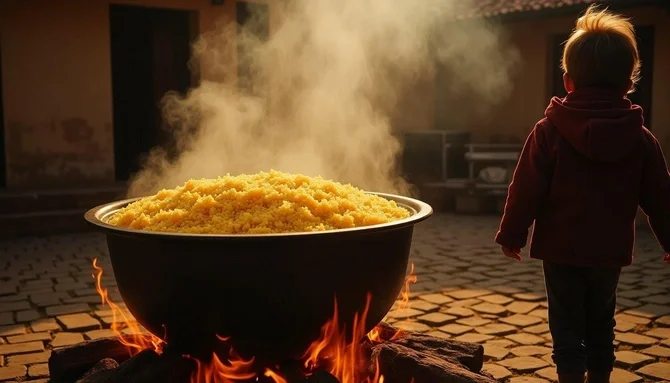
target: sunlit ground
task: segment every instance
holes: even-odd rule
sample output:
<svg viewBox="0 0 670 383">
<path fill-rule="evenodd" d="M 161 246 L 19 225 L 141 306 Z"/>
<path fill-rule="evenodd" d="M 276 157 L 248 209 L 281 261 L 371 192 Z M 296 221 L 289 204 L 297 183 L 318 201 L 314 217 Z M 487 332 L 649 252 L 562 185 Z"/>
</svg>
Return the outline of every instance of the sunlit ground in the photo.
<svg viewBox="0 0 670 383">
<path fill-rule="evenodd" d="M 550 356 L 551 344 L 546 317 L 546 301 L 540 262 L 526 258 L 520 263 L 504 258 L 492 240 L 498 223 L 497 217 L 473 217 L 437 215 L 417 228 L 411 257 L 418 281 L 410 286 L 411 299 L 409 308 L 390 311 L 386 321 L 408 330 L 484 344 L 487 359 L 485 369 L 502 381 L 519 382 L 518 376 L 534 377 L 530 382 L 554 381 L 555 375 Z M 94 287 L 92 260 L 97 257 L 106 271 L 102 282 L 110 291 L 110 298 L 120 302 L 107 257 L 104 238 L 97 233 L 22 240 L 0 243 L 0 380 L 45 378 L 48 371 L 46 364 L 50 349 L 99 337 L 110 336 L 111 311 L 100 305 L 100 298 Z M 652 235 L 644 231 L 638 234 L 637 257 L 633 266 L 626 268 L 621 279 L 618 301 L 617 328 L 618 360 L 612 382 L 660 381 L 670 379 L 670 267 L 662 264 L 662 255 Z"/>
</svg>

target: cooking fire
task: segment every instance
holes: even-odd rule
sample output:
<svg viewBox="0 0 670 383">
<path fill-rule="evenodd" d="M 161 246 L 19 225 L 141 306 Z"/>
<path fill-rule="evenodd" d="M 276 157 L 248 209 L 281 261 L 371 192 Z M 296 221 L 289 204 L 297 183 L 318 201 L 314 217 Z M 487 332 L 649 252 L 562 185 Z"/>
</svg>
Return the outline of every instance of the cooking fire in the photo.
<svg viewBox="0 0 670 383">
<path fill-rule="evenodd" d="M 53 381 L 64 383 L 122 383 L 162 382 L 175 383 L 244 383 L 251 382 L 274 383 L 428 383 L 451 382 L 495 382 L 481 370 L 483 359 L 483 346 L 398 330 L 384 323 L 379 324 L 366 334 L 365 326 L 371 299 L 369 293 L 364 311 L 355 314 L 349 331 L 338 316 L 337 299 L 334 303 L 333 317 L 322 326 L 320 337 L 312 342 L 300 360 L 267 366 L 259 364 L 255 358 L 243 358 L 235 352 L 230 338 L 218 335 L 216 340 L 222 347 L 209 358 L 198 358 L 176 352 L 170 349 L 170 339 L 162 338 L 143 330 L 128 311 L 110 300 L 108 290 L 102 286 L 103 270 L 95 259 L 93 263 L 97 289 L 103 304 L 108 306 L 114 316 L 111 328 L 116 337 L 90 341 L 70 347 L 54 350 L 48 364 Z M 412 264 L 396 308 L 402 310 L 409 307 L 409 286 L 417 280 Z"/>
</svg>

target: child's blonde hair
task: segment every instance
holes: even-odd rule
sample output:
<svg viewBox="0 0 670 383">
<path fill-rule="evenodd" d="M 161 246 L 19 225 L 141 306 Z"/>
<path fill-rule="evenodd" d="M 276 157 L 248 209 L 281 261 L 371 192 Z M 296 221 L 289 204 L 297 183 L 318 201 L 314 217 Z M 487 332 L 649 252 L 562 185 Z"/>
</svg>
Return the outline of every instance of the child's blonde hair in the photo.
<svg viewBox="0 0 670 383">
<path fill-rule="evenodd" d="M 606 9 L 601 10 L 593 4 L 576 22 L 576 27 L 565 44 L 562 61 L 562 69 L 573 81 L 576 88 L 594 87 L 615 89 L 626 92 L 630 80 L 634 84 L 638 81 L 640 70 L 640 61 L 634 29 L 629 20 Z"/>
</svg>

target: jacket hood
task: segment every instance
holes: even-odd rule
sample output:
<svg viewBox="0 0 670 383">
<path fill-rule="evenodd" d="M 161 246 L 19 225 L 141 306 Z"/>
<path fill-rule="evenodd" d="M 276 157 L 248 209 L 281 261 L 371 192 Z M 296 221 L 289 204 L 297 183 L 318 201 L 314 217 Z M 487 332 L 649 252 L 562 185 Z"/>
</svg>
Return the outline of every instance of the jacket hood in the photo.
<svg viewBox="0 0 670 383">
<path fill-rule="evenodd" d="M 614 93 L 595 89 L 584 89 L 569 93 L 564 99 L 553 97 L 545 112 L 546 117 L 557 129 L 561 135 L 573 148 L 585 156 L 594 160 L 609 162 L 616 161 L 625 157 L 638 146 L 643 124 L 643 117 L 642 108 L 632 104 L 630 100 Z"/>
</svg>

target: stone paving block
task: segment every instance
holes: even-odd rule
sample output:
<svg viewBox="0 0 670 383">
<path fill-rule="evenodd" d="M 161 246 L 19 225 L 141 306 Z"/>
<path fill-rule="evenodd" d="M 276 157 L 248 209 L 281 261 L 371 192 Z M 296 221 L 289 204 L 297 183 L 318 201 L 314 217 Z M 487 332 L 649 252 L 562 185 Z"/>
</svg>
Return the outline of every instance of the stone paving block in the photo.
<svg viewBox="0 0 670 383">
<path fill-rule="evenodd" d="M 633 289 L 635 290 L 630 290 L 618 292 L 617 294 L 617 298 L 620 297 L 632 299 L 643 297 L 648 294 L 644 290 L 638 289 Z"/>
<path fill-rule="evenodd" d="M 27 372 L 27 367 L 20 365 L 12 365 L 14 366 L 0 367 L 0 381 L 8 381 L 11 379 L 15 379 L 20 378 L 25 376 Z"/>
<path fill-rule="evenodd" d="M 670 380 L 670 363 L 664 362 L 657 362 L 642 367 L 636 371 L 638 374 L 657 379 L 662 380 Z"/>
<path fill-rule="evenodd" d="M 533 302 L 519 301 L 515 301 L 506 306 L 506 309 L 510 312 L 518 314 L 526 314 L 532 311 L 539 306 L 539 303 Z"/>
<path fill-rule="evenodd" d="M 518 356 L 541 356 L 549 354 L 552 352 L 552 349 L 547 347 L 541 346 L 520 346 L 512 348 L 510 351 L 515 355 Z"/>
<path fill-rule="evenodd" d="M 523 345 L 535 345 L 544 343 L 545 339 L 541 337 L 531 334 L 520 332 L 522 333 L 517 333 L 505 336 L 506 338 L 513 341 Z"/>
<path fill-rule="evenodd" d="M 430 325 L 435 326 L 440 326 L 445 324 L 456 319 L 457 317 L 451 315 L 440 313 L 430 313 L 425 315 L 418 317 L 418 320 Z"/>
<path fill-rule="evenodd" d="M 407 331 L 421 333 L 426 332 L 431 330 L 431 328 L 425 324 L 417 322 L 411 321 L 401 321 L 394 323 L 394 326 L 399 329 Z"/>
<path fill-rule="evenodd" d="M 633 323 L 622 321 L 616 321 L 615 330 L 621 332 L 627 332 L 632 330 L 637 327 L 637 325 Z"/>
<path fill-rule="evenodd" d="M 452 324 L 448 324 L 440 327 L 439 330 L 447 333 L 453 335 L 459 335 L 468 332 L 472 330 L 472 327 L 453 323 Z"/>
<path fill-rule="evenodd" d="M 499 315 L 503 314 L 507 311 L 505 307 L 497 304 L 487 303 L 480 303 L 480 304 L 472 306 L 471 309 L 478 312 L 488 314 Z"/>
<path fill-rule="evenodd" d="M 661 346 L 653 346 L 648 348 L 640 350 L 641 353 L 663 358 L 670 358 L 670 348 Z"/>
<path fill-rule="evenodd" d="M 540 318 L 533 316 L 521 314 L 516 314 L 514 315 L 500 319 L 500 321 L 509 324 L 517 326 L 524 327 L 535 325 L 542 322 Z"/>
<path fill-rule="evenodd" d="M 61 323 L 66 330 L 87 330 L 100 328 L 100 322 L 88 314 L 81 313 L 79 314 L 73 314 L 58 316 L 57 321 Z"/>
<path fill-rule="evenodd" d="M 552 382 L 554 382 L 558 380 L 558 375 L 555 367 L 551 366 L 553 367 L 547 367 L 537 371 L 535 373 L 539 376 Z"/>
<path fill-rule="evenodd" d="M 4 313 L 0 313 L 0 326 L 9 325 L 11 325 L 15 323 L 12 312 L 6 312 Z"/>
<path fill-rule="evenodd" d="M 73 345 L 84 341 L 84 337 L 81 333 L 59 332 L 54 337 L 50 344 L 51 346 L 55 348 Z"/>
<path fill-rule="evenodd" d="M 7 359 L 7 364 L 10 365 L 19 364 L 26 365 L 38 363 L 43 363 L 47 362 L 51 354 L 51 351 L 42 351 L 42 352 L 22 354 L 9 356 Z"/>
<path fill-rule="evenodd" d="M 24 334 L 28 331 L 26 331 L 26 326 L 22 324 L 18 325 L 14 325 L 0 326 L 0 337 L 7 336 Z"/>
<path fill-rule="evenodd" d="M 423 312 L 415 309 L 407 308 L 405 309 L 401 309 L 392 311 L 387 314 L 388 316 L 389 317 L 397 319 L 404 319 L 417 316 L 422 315 L 425 313 Z"/>
<path fill-rule="evenodd" d="M 670 327 L 670 315 L 666 315 L 655 320 L 655 322 L 656 324 L 668 327 Z"/>
<path fill-rule="evenodd" d="M 485 347 L 490 347 L 488 346 L 494 347 L 509 348 L 517 345 L 516 343 L 510 340 L 501 338 L 498 338 L 493 340 L 485 342 Z"/>
<path fill-rule="evenodd" d="M 645 304 L 646 305 L 628 310 L 624 311 L 625 314 L 628 314 L 651 319 L 656 318 L 670 314 L 670 305 Z"/>
<path fill-rule="evenodd" d="M 650 323 L 651 323 L 651 319 L 646 318 L 634 315 L 624 314 L 617 314 L 616 313 L 615 318 L 617 322 L 621 321 L 631 323 L 638 325 L 646 325 Z"/>
<path fill-rule="evenodd" d="M 88 304 L 78 303 L 76 304 L 64 305 L 54 306 L 50 306 L 46 308 L 46 312 L 47 316 L 52 317 L 69 314 L 73 314 L 77 313 L 88 312 L 90 311 L 90 307 Z"/>
<path fill-rule="evenodd" d="M 643 354 L 631 351 L 616 351 L 615 354 L 617 363 L 622 365 L 628 368 L 640 366 L 644 363 L 654 359 L 654 358 L 648 356 Z"/>
<path fill-rule="evenodd" d="M 479 317 L 472 316 L 470 317 L 463 318 L 456 320 L 456 324 L 457 323 L 468 326 L 474 327 L 486 325 L 487 324 L 492 322 L 490 321 L 492 320 Z"/>
<path fill-rule="evenodd" d="M 495 335 L 500 336 L 517 332 L 519 330 L 515 327 L 507 324 L 499 323 L 493 323 L 482 326 L 475 327 L 475 331 L 483 334 L 490 335 Z"/>
<path fill-rule="evenodd" d="M 420 300 L 416 299 L 418 300 L 411 300 L 409 309 L 410 308 L 416 309 L 425 312 L 430 312 L 435 311 L 440 309 L 440 306 L 426 301 Z"/>
<path fill-rule="evenodd" d="M 543 323 L 532 326 L 526 327 L 524 329 L 525 333 L 526 332 L 537 335 L 539 334 L 543 334 L 549 332 L 549 327 L 548 323 Z"/>
<path fill-rule="evenodd" d="M 5 312 L 18 311 L 23 310 L 30 309 L 30 306 L 28 302 L 24 301 L 17 301 L 15 302 L 1 302 L 0 305 L 0 312 Z"/>
<path fill-rule="evenodd" d="M 30 326 L 33 332 L 56 331 L 61 330 L 61 327 L 57 323 L 55 319 L 51 318 L 43 318 L 32 322 Z"/>
<path fill-rule="evenodd" d="M 656 327 L 658 328 L 654 328 L 649 331 L 645 332 L 645 335 L 648 336 L 662 339 L 666 339 L 670 338 L 670 328 L 664 327 Z"/>
<path fill-rule="evenodd" d="M 462 307 L 449 307 L 440 311 L 446 314 L 451 315 L 453 315 L 459 317 L 468 317 L 473 315 L 476 313 L 470 309 Z"/>
<path fill-rule="evenodd" d="M 485 302 L 490 303 L 501 305 L 505 305 L 515 300 L 513 300 L 513 299 L 501 294 L 491 294 L 493 295 L 488 295 L 477 298 Z"/>
<path fill-rule="evenodd" d="M 617 297 L 617 302 L 616 300 L 617 308 L 627 309 L 637 307 L 641 305 L 641 303 L 635 300 L 625 298 Z"/>
<path fill-rule="evenodd" d="M 29 296 L 30 301 L 36 304 L 43 303 L 52 303 L 55 305 L 59 304 L 61 299 L 70 296 L 65 292 L 49 292 L 45 293 L 31 293 Z"/>
<path fill-rule="evenodd" d="M 22 335 L 18 335 L 7 337 L 7 341 L 11 344 L 16 343 L 21 343 L 37 341 L 43 341 L 51 339 L 51 335 L 47 332 L 43 332 L 39 333 L 30 333 Z"/>
<path fill-rule="evenodd" d="M 39 351 L 44 351 L 44 346 L 43 342 L 39 341 L 35 341 L 33 342 L 20 343 L 12 344 L 8 344 L 0 345 L 0 355 L 10 356 L 11 355 L 27 353 Z"/>
<path fill-rule="evenodd" d="M 470 308 L 470 307 L 481 303 L 482 301 L 478 299 L 474 299 L 457 300 L 448 304 L 447 305 L 447 306 L 452 307 L 463 307 Z"/>
<path fill-rule="evenodd" d="M 54 290 L 57 291 L 70 291 L 87 288 L 89 286 L 85 283 L 69 283 L 67 284 L 55 284 L 54 286 Z"/>
<path fill-rule="evenodd" d="M 451 335 L 440 331 L 434 330 L 426 333 L 424 334 L 431 336 L 444 339 L 448 339 L 451 338 Z"/>
<path fill-rule="evenodd" d="M 38 364 L 34 365 L 28 367 L 28 376 L 32 378 L 35 378 L 48 377 L 49 375 L 48 363 L 43 363 L 42 364 Z"/>
<path fill-rule="evenodd" d="M 483 343 L 490 340 L 494 338 L 493 336 L 489 335 L 481 334 L 473 332 L 469 332 L 471 333 L 465 333 L 453 339 L 464 342 L 477 343 Z"/>
<path fill-rule="evenodd" d="M 509 354 L 509 350 L 503 347 L 493 346 L 487 344 L 489 343 L 485 343 L 484 346 L 484 357 L 490 359 L 502 359 L 508 355 Z"/>
<path fill-rule="evenodd" d="M 32 321 L 36 320 L 40 318 L 40 314 L 35 310 L 33 309 L 29 309 L 31 310 L 26 310 L 17 312 L 16 315 L 16 321 L 20 323 L 23 323 Z"/>
<path fill-rule="evenodd" d="M 491 364 L 485 363 L 482 368 L 482 371 L 486 372 L 490 374 L 498 381 L 502 381 L 511 376 L 513 374 L 506 368 L 497 364 Z"/>
<path fill-rule="evenodd" d="M 513 295 L 514 298 L 525 301 L 540 301 L 545 299 L 545 296 L 541 294 L 533 293 L 518 293 Z"/>
<path fill-rule="evenodd" d="M 445 303 L 453 302 L 453 299 L 445 295 L 441 294 L 427 294 L 425 295 L 420 295 L 419 298 L 420 299 L 434 304 L 441 305 Z"/>
<path fill-rule="evenodd" d="M 623 369 L 618 368 L 614 368 L 611 375 L 610 381 L 613 383 L 631 383 L 642 382 L 643 378 L 635 374 Z"/>
<path fill-rule="evenodd" d="M 115 323 L 114 317 L 102 317 L 104 318 L 100 318 L 100 320 L 103 324 L 107 325 L 111 325 L 110 326 Z M 386 322 L 387 321 L 391 320 L 395 320 L 397 319 L 390 316 L 387 316 Z"/>
<path fill-rule="evenodd" d="M 619 342 L 635 346 L 650 346 L 656 343 L 657 339 L 646 336 L 633 333 L 615 333 L 615 339 Z"/>
<path fill-rule="evenodd" d="M 461 289 L 463 290 L 458 290 L 447 292 L 446 294 L 455 299 L 461 300 L 470 299 L 476 298 L 481 296 L 491 294 L 491 290 L 477 289 Z"/>
<path fill-rule="evenodd" d="M 509 383 L 550 383 L 550 382 L 544 379 L 530 376 L 515 376 L 517 377 L 512 377 L 509 381 Z"/>
<path fill-rule="evenodd" d="M 518 372 L 523 373 L 532 372 L 542 368 L 548 366 L 547 362 L 541 359 L 534 357 L 515 357 L 511 358 L 505 359 L 497 363 L 505 367 Z"/>
<path fill-rule="evenodd" d="M 541 309 L 536 309 L 532 311 L 529 313 L 527 314 L 533 316 L 546 320 L 548 319 L 548 313 L 547 309 L 543 308 Z"/>
<path fill-rule="evenodd" d="M 521 293 L 522 291 L 521 289 L 505 284 L 501 284 L 503 285 L 493 286 L 489 287 L 490 290 L 500 293 L 505 294 L 512 294 Z"/>
<path fill-rule="evenodd" d="M 67 298 L 63 299 L 64 304 L 73 304 L 82 303 L 95 304 L 99 303 L 101 299 L 99 295 L 91 295 L 87 296 L 83 296 L 71 298 Z"/>
</svg>

